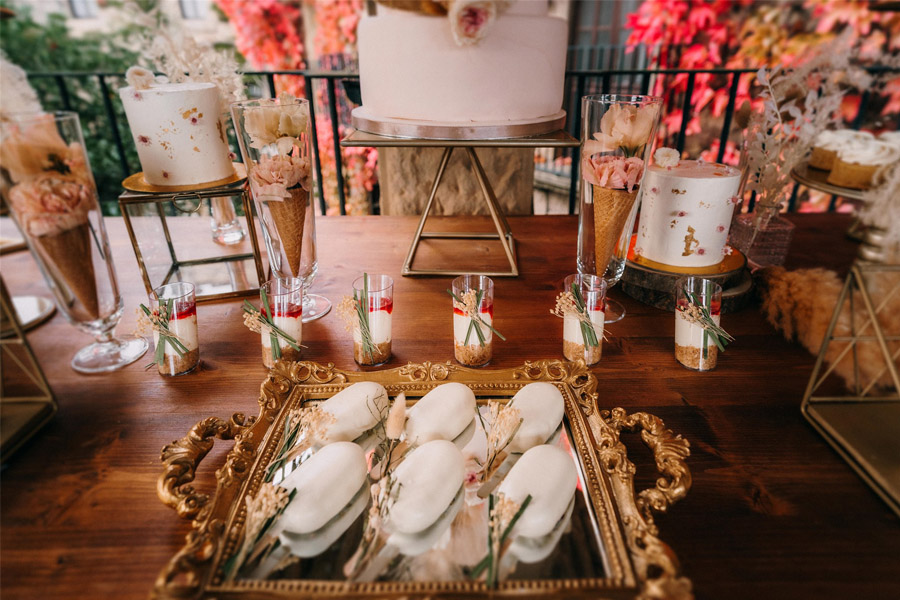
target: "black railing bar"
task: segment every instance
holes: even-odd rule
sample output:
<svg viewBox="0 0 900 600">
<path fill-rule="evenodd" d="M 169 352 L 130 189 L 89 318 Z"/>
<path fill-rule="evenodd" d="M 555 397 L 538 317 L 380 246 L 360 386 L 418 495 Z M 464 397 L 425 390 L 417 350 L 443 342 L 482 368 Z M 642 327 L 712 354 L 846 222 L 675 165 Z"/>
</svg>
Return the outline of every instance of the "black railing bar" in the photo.
<svg viewBox="0 0 900 600">
<path fill-rule="evenodd" d="M 747 213 L 748 212 L 753 212 L 756 202 L 756 198 L 757 194 L 756 190 L 753 190 L 750 196 L 750 198 L 747 205 L 748 209 Z"/>
<path fill-rule="evenodd" d="M 102 74 L 97 76 L 100 84 L 101 92 L 102 97 L 106 114 L 110 124 L 110 128 L 123 172 L 123 180 L 132 174 L 128 162 L 120 134 L 114 108 L 110 96 L 110 91 L 106 81 L 106 77 Z"/>
<path fill-rule="evenodd" d="M 275 79 L 275 74 L 270 72 L 265 74 L 266 79 L 269 90 L 270 97 L 275 99 L 277 95 L 276 90 Z"/>
<path fill-rule="evenodd" d="M 319 148 L 317 133 L 317 128 L 315 114 L 315 104 L 313 90 L 313 83 L 311 77 L 304 76 L 306 95 L 314 100 L 309 102 L 310 122 L 311 132 L 313 144 L 314 162 L 314 166 L 318 190 L 321 214 L 326 215 L 327 209 L 327 205 L 324 193 L 324 189 Z"/>
<path fill-rule="evenodd" d="M 56 82 L 63 106 L 64 110 L 68 111 L 72 111 L 72 107 L 69 92 L 63 76 L 58 76 L 54 78 Z"/>
<path fill-rule="evenodd" d="M 645 71 L 642 75 L 641 91 L 641 95 L 647 95 L 649 91 L 650 87 L 650 83 L 651 75 Z"/>
<path fill-rule="evenodd" d="M 861 95 L 859 107 L 858 111 L 850 127 L 855 130 L 859 130 L 862 125 L 863 120 L 870 98 L 870 94 L 868 90 L 865 90 Z"/>
<path fill-rule="evenodd" d="M 575 214 L 575 210 L 580 162 L 580 151 L 576 147 L 573 151 L 571 163 L 571 176 L 569 194 L 569 215 Z M 578 139 L 581 139 L 581 113 L 580 106 L 576 105 L 576 109 L 572 120 L 575 126 L 572 135 Z M 584 93 L 585 78 L 581 76 L 576 76 L 576 102 L 579 102 Z"/>
<path fill-rule="evenodd" d="M 798 195 L 800 184 L 795 182 L 793 185 L 791 194 L 788 203 L 788 212 L 794 212 L 796 208 L 796 203 Z"/>
<path fill-rule="evenodd" d="M 736 97 L 739 85 L 740 74 L 735 72 L 732 76 L 732 81 L 729 92 L 729 97 L 723 122 L 723 126 L 720 136 L 720 147 L 717 156 L 717 162 L 721 163 L 724 158 L 727 143 L 730 133 L 732 120 L 735 110 Z"/>
<path fill-rule="evenodd" d="M 608 74 L 604 74 L 602 78 L 602 94 L 609 94 L 611 86 L 611 79 Z"/>
<path fill-rule="evenodd" d="M 682 119 L 676 144 L 676 148 L 679 153 L 683 152 L 686 139 L 686 132 L 688 124 L 691 119 L 692 98 L 695 85 L 695 73 L 689 74 L 684 99 L 682 106 Z"/>
<path fill-rule="evenodd" d="M 346 210 L 343 171 L 338 118 L 334 79 L 326 79 L 326 86 L 329 106 L 328 107 L 331 120 L 332 140 L 334 146 L 336 173 L 336 184 L 339 200 L 339 209 L 341 215 L 346 215 Z"/>
<path fill-rule="evenodd" d="M 836 211 L 837 205 L 838 196 L 836 195 L 831 195 L 827 212 L 832 213 Z"/>
</svg>

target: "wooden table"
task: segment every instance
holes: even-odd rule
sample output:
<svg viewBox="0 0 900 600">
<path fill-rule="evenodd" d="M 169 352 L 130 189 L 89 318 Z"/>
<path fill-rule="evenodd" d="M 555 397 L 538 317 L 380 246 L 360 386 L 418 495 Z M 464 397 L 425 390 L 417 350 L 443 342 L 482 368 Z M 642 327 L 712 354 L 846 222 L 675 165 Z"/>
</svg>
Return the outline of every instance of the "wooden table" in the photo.
<svg viewBox="0 0 900 600">
<path fill-rule="evenodd" d="M 611 294 L 624 303 L 629 316 L 611 327 L 598 368 L 602 405 L 652 412 L 692 443 L 693 487 L 686 498 L 657 520 L 661 538 L 672 546 L 700 598 L 900 598 L 900 522 L 801 417 L 799 406 L 815 358 L 798 345 L 784 341 L 753 308 L 723 318 L 736 340 L 712 373 L 698 374 L 679 367 L 673 356 L 673 315 L 639 304 L 615 290 Z M 59 414 L 3 470 L 0 506 L 0 596 L 4 598 L 145 598 L 161 569 L 182 545 L 190 527 L 155 498 L 160 449 L 205 417 L 258 412 L 256 398 L 265 374 L 259 358 L 259 338 L 243 327 L 239 301 L 199 305 L 202 371 L 182 378 L 164 379 L 137 363 L 108 376 L 78 376 L 68 365 L 73 354 L 89 340 L 58 315 L 28 335 L 60 403 Z M 452 359 L 449 278 L 400 278 L 399 272 L 417 217 L 332 217 L 318 219 L 320 274 L 313 287 L 334 301 L 350 291 L 352 279 L 364 270 L 385 272 L 395 277 L 394 357 L 389 365 Z M 564 276 L 575 270 L 576 217 L 512 217 L 522 276 L 496 282 L 496 326 L 509 340 L 496 346 L 494 366 L 511 367 L 536 358 L 561 358 L 561 321 L 548 314 Z M 850 218 L 840 215 L 798 215 L 790 217 L 798 226 L 788 267 L 822 265 L 846 272 L 856 247 L 844 237 Z M 335 313 L 304 328 L 305 357 L 355 370 L 349 336 Z M 118 330 L 132 331 L 136 305 L 145 299 L 136 262 L 120 219 L 107 220 L 127 309 Z M 13 294 L 49 294 L 28 253 L 3 256 L 2 274 Z M 467 258 L 448 248 L 430 255 L 425 241 L 418 260 L 506 260 L 498 245 L 476 245 Z M 214 490 L 213 465 L 220 464 L 231 443 L 218 442 L 198 475 L 198 488 Z M 646 456 L 634 451 L 640 488 L 652 485 L 653 471 Z M 489 220 L 446 218 L 440 227 L 491 228 Z"/>
</svg>

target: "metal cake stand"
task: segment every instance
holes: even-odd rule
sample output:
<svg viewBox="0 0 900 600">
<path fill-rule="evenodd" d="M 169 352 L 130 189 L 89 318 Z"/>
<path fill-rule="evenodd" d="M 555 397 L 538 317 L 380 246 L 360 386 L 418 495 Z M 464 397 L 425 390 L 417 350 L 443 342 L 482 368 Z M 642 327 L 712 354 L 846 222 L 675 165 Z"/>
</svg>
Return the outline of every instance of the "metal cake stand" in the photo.
<svg viewBox="0 0 900 600">
<path fill-rule="evenodd" d="M 578 147 L 579 141 L 560 129 L 565 120 L 565 112 L 539 120 L 498 125 L 464 125 L 377 118 L 367 114 L 361 107 L 353 110 L 353 125 L 357 128 L 341 141 L 342 147 L 443 147 L 444 151 L 434 178 L 431 191 L 401 272 L 402 276 L 427 276 L 472 274 L 517 277 L 519 273 L 515 249 L 515 241 L 508 222 L 498 202 L 492 186 L 476 153 L 474 148 L 499 148 Z M 425 225 L 433 206 L 437 191 L 453 152 L 458 147 L 468 156 L 497 233 L 424 231 Z M 450 268 L 442 269 L 415 269 L 413 263 L 419 244 L 424 239 L 498 240 L 501 245 L 510 265 L 509 271 L 475 271 Z"/>
</svg>

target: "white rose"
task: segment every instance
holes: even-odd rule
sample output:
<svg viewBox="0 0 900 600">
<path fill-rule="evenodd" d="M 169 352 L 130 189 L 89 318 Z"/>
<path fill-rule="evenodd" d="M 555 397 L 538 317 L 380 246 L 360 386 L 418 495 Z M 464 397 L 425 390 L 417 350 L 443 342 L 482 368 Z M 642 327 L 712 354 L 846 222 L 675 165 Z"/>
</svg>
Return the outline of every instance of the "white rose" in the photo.
<svg viewBox="0 0 900 600">
<path fill-rule="evenodd" d="M 274 104 L 270 106 L 248 107 L 244 110 L 244 129 L 251 139 L 251 147 L 258 149 L 262 149 L 269 144 L 274 143 L 279 137 L 278 132 L 280 120 L 280 108 Z"/>
<path fill-rule="evenodd" d="M 657 166 L 665 168 L 678 166 L 680 159 L 680 155 L 678 151 L 671 148 L 664 147 L 656 149 L 653 156 L 654 161 Z"/>
<path fill-rule="evenodd" d="M 149 89 L 151 85 L 155 82 L 155 76 L 153 72 L 145 68 L 137 66 L 131 66 L 126 72 L 125 78 L 127 83 L 136 90 L 140 90 Z"/>
</svg>

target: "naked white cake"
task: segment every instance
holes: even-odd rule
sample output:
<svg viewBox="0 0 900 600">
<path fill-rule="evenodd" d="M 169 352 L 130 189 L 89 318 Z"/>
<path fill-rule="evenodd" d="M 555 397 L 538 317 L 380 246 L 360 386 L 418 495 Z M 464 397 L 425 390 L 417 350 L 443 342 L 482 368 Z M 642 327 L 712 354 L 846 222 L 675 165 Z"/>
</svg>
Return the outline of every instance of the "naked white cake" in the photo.
<svg viewBox="0 0 900 600">
<path fill-rule="evenodd" d="M 696 268 L 717 265 L 728 250 L 726 244 L 740 181 L 740 170 L 723 164 L 691 160 L 680 160 L 676 157 L 673 162 L 658 161 L 648 168 L 645 176 L 639 229 L 635 249 L 635 256 L 668 266 Z"/>
<path fill-rule="evenodd" d="M 213 83 L 149 83 L 144 87 L 129 86 L 119 90 L 146 182 L 158 186 L 179 186 L 209 183 L 224 180 L 234 175 L 232 160 L 220 116 L 219 90 Z"/>
<path fill-rule="evenodd" d="M 566 57 L 567 26 L 564 20 L 547 15 L 547 3 L 542 1 L 515 1 L 490 4 L 457 1 L 450 4 L 449 15 L 435 16 L 378 5 L 376 16 L 364 16 L 359 25 L 359 66 L 363 106 L 353 112 L 368 117 L 437 122 L 442 124 L 517 123 L 564 115 L 561 111 Z M 479 14 L 485 4 L 492 13 Z M 477 11 L 468 14 L 459 11 Z"/>
</svg>

